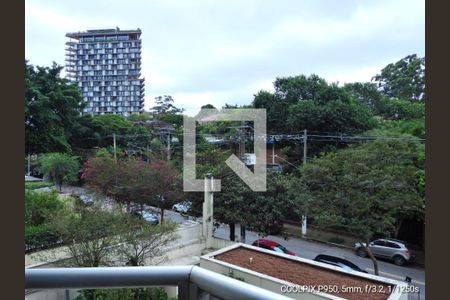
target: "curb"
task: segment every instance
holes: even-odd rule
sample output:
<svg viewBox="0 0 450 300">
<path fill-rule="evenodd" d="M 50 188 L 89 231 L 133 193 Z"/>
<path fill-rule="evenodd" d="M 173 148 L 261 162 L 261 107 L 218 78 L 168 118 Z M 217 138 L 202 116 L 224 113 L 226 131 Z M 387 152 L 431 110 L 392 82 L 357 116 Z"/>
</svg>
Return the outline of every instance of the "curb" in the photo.
<svg viewBox="0 0 450 300">
<path fill-rule="evenodd" d="M 298 238 L 309 241 L 325 244 L 341 248 L 343 248 L 351 250 L 353 249 L 353 247 L 340 244 L 329 242 L 312 238 L 306 237 L 304 237 L 300 235 L 291 234 L 287 234 L 288 236 Z"/>
</svg>

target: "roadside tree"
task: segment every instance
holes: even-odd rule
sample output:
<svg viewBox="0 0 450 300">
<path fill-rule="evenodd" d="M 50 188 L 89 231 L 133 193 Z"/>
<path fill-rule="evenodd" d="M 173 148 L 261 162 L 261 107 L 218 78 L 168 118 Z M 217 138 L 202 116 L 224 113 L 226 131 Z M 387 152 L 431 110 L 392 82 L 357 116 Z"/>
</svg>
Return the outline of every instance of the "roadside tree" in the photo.
<svg viewBox="0 0 450 300">
<path fill-rule="evenodd" d="M 80 165 L 77 158 L 64 153 L 49 153 L 42 156 L 39 160 L 39 169 L 41 173 L 48 177 L 48 179 L 58 185 L 60 192 L 62 188 L 62 184 L 73 183 L 78 181 L 78 172 L 80 168 Z"/>
<path fill-rule="evenodd" d="M 301 177 L 299 183 L 299 196 L 304 202 L 309 216 L 313 217 L 316 224 L 323 227 L 332 227 L 345 230 L 357 236 L 365 243 L 366 251 L 374 263 L 375 274 L 378 274 L 378 265 L 368 246 L 371 239 L 375 236 L 381 236 L 388 237 L 395 234 L 403 219 L 412 217 L 420 219 L 424 217 L 425 199 L 420 186 L 424 185 L 423 176 L 423 145 L 419 143 L 399 140 L 385 140 L 381 139 L 324 155 L 311 161 L 301 168 Z"/>
</svg>

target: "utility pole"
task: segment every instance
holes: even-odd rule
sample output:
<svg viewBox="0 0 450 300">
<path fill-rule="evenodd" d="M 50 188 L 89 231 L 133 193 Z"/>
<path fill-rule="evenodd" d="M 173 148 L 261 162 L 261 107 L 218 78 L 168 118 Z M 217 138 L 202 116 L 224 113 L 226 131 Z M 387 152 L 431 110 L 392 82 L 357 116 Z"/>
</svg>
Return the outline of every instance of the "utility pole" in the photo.
<svg viewBox="0 0 450 300">
<path fill-rule="evenodd" d="M 239 150 L 240 160 L 245 163 L 245 139 L 243 130 L 245 127 L 245 122 L 243 121 L 241 121 L 241 125 L 239 129 L 238 127 L 239 133 Z M 241 243 L 245 243 L 246 237 L 246 229 L 244 224 L 240 223 L 240 241 Z"/>
<path fill-rule="evenodd" d="M 29 152 L 28 156 L 27 167 L 27 175 L 29 176 L 31 175 L 30 168 L 31 155 Z"/>
<path fill-rule="evenodd" d="M 116 136 L 114 132 L 113 135 L 113 144 L 114 158 L 117 163 L 117 155 L 116 151 L 117 153 L 116 144 Z"/>
<path fill-rule="evenodd" d="M 168 132 L 167 145 L 167 160 L 168 162 L 171 158 L 171 148 L 170 150 L 171 145 L 170 143 L 171 141 L 170 132 Z"/>
<path fill-rule="evenodd" d="M 213 213 L 213 176 L 210 174 L 206 174 L 204 181 L 205 185 L 204 186 L 204 199 L 203 206 L 202 223 L 203 235 L 206 240 L 206 247 L 208 248 L 213 246 L 213 228 L 214 224 Z"/>
<path fill-rule="evenodd" d="M 272 139 L 272 164 L 275 164 L 275 140 L 273 136 Z"/>
<path fill-rule="evenodd" d="M 307 164 L 306 163 L 307 157 L 307 129 L 304 129 L 303 140 L 304 145 L 303 146 L 303 165 Z M 307 232 L 307 218 L 306 214 L 304 215 L 302 215 L 301 228 L 301 230 L 302 236 L 306 236 Z"/>
<path fill-rule="evenodd" d="M 307 159 L 307 129 L 304 129 L 303 139 L 304 143 L 303 152 L 303 164 L 305 164 Z"/>
</svg>

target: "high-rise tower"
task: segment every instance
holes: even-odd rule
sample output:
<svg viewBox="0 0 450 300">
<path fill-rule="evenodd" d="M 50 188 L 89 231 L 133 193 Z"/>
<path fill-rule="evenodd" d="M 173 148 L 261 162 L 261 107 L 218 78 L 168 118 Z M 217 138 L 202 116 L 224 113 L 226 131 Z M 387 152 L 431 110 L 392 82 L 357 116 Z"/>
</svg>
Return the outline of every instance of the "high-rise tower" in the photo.
<svg viewBox="0 0 450 300">
<path fill-rule="evenodd" d="M 126 116 L 134 112 L 142 112 L 144 105 L 144 79 L 140 78 L 141 74 L 141 30 L 123 30 L 117 29 L 88 30 L 84 32 L 70 33 L 65 34 L 71 40 L 66 43 L 66 74 L 69 79 L 76 82 L 80 89 L 83 97 L 87 105 L 82 114 L 118 114 Z"/>
</svg>

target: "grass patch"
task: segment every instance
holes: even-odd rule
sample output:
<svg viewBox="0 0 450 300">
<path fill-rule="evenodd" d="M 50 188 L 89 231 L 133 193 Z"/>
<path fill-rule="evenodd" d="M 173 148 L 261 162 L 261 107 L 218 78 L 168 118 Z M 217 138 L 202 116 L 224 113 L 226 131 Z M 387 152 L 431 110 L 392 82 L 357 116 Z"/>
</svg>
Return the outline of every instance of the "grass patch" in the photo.
<svg viewBox="0 0 450 300">
<path fill-rule="evenodd" d="M 28 190 L 33 190 L 46 187 L 53 187 L 54 185 L 53 183 L 47 182 L 25 182 L 25 189 Z"/>
</svg>

